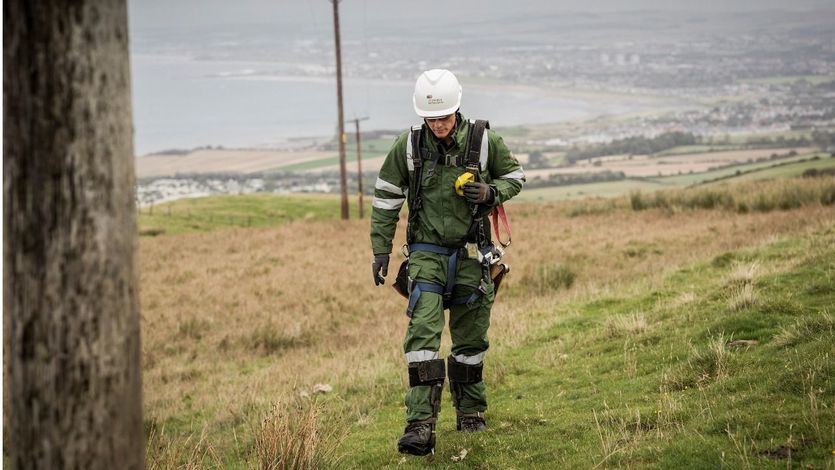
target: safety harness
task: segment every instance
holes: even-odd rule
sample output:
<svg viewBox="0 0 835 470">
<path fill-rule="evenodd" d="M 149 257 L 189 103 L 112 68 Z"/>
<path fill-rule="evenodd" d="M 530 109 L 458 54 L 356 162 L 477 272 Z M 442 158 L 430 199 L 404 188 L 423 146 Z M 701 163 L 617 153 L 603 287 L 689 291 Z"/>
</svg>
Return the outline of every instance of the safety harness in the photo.
<svg viewBox="0 0 835 470">
<path fill-rule="evenodd" d="M 476 300 L 480 297 L 480 292 L 478 289 L 469 295 L 453 298 L 452 293 L 454 286 L 455 276 L 457 271 L 460 248 L 448 248 L 437 245 L 425 243 L 415 243 L 408 246 L 409 253 L 423 251 L 448 256 L 447 273 L 447 283 L 443 286 L 430 282 L 422 281 L 415 281 L 411 283 L 409 295 L 409 301 L 407 311 L 407 315 L 411 317 L 418 300 L 422 292 L 429 292 L 441 295 L 443 299 L 443 308 L 446 309 L 453 305 L 468 304 Z"/>
<path fill-rule="evenodd" d="M 467 239 L 476 243 L 483 269 L 483 277 L 480 285 L 472 294 L 456 297 L 452 297 L 460 255 L 465 248 L 453 248 L 427 243 L 414 243 L 418 214 L 422 206 L 421 188 L 424 168 L 428 167 L 430 172 L 434 172 L 435 166 L 440 163 L 449 166 L 463 166 L 475 175 L 477 181 L 480 177 L 480 166 L 481 144 L 485 130 L 490 128 L 487 120 L 470 120 L 468 124 L 468 137 L 463 156 L 454 157 L 430 151 L 424 144 L 425 125 L 413 128 L 410 135 L 412 152 L 411 157 L 415 172 L 409 183 L 408 203 L 409 209 L 407 228 L 407 258 L 401 266 L 395 286 L 398 291 L 408 297 L 407 316 L 411 317 L 422 292 L 429 292 L 441 295 L 443 299 L 443 308 L 447 309 L 454 305 L 467 304 L 476 300 L 486 293 L 489 281 L 492 256 L 496 251 L 490 239 L 490 232 L 484 228 L 489 222 L 480 205 L 472 205 L 472 220 Z M 408 256 L 412 253 L 421 251 L 448 256 L 446 284 L 441 285 L 425 281 L 414 281 L 408 278 Z M 502 210 L 502 220 L 506 225 L 506 218 Z M 424 164 L 431 161 L 431 166 Z M 496 233 L 498 239 L 498 227 Z"/>
</svg>

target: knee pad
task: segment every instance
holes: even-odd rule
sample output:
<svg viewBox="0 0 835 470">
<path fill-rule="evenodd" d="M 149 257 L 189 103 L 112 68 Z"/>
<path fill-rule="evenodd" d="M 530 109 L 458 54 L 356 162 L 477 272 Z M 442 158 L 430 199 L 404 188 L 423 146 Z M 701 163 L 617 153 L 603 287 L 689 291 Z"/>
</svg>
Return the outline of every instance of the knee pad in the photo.
<svg viewBox="0 0 835 470">
<path fill-rule="evenodd" d="M 409 377 L 409 383 L 410 387 L 421 386 L 429 386 L 442 384 L 446 376 L 445 365 L 443 359 L 434 359 L 430 360 L 410 363 L 408 367 Z"/>
<path fill-rule="evenodd" d="M 482 381 L 483 361 L 475 365 L 471 365 L 459 362 L 451 355 L 447 358 L 448 368 L 448 376 L 451 383 L 464 384 L 474 384 Z"/>
</svg>

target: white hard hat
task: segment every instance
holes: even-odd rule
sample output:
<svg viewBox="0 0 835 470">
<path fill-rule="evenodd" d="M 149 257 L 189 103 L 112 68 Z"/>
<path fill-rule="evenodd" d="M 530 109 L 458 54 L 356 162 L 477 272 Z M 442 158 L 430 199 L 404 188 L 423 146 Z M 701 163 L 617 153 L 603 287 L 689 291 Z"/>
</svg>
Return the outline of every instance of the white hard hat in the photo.
<svg viewBox="0 0 835 470">
<path fill-rule="evenodd" d="M 421 117 L 428 118 L 447 116 L 459 110 L 462 94 L 462 87 L 453 73 L 444 69 L 434 69 L 423 72 L 417 79 L 413 98 L 414 111 Z"/>
</svg>

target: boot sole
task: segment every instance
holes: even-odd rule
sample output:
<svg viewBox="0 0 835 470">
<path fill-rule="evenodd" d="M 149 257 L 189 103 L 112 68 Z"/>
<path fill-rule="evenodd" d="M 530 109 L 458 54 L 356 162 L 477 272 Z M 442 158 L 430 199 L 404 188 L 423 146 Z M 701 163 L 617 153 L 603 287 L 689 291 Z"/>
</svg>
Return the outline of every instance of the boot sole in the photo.
<svg viewBox="0 0 835 470">
<path fill-rule="evenodd" d="M 399 453 L 420 456 L 424 456 L 429 454 L 433 451 L 431 447 L 428 448 L 418 447 L 408 445 L 398 444 L 398 449 Z"/>
</svg>

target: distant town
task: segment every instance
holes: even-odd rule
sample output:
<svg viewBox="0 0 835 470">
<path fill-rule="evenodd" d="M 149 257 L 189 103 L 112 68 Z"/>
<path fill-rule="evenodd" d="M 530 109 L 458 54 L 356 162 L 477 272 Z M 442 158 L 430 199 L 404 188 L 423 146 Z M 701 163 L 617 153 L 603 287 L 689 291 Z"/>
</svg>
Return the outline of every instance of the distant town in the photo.
<svg viewBox="0 0 835 470">
<path fill-rule="evenodd" d="M 591 94 L 654 97 L 679 103 L 674 106 L 660 105 L 656 111 L 610 116 L 576 122 L 526 126 L 521 129 L 501 130 L 514 151 L 521 155 L 555 155 L 635 137 L 653 138 L 676 131 L 698 137 L 700 143 L 750 143 L 760 146 L 787 147 L 787 142 L 799 146 L 818 145 L 821 151 L 831 151 L 830 133 L 835 127 L 835 14 L 761 12 L 747 16 L 678 18 L 669 13 L 604 14 L 570 17 L 555 25 L 552 18 L 530 19 L 529 34 L 473 40 L 455 47 L 452 54 L 442 56 L 436 49 L 414 44 L 400 35 L 358 39 L 349 37 L 344 44 L 347 77 L 413 81 L 414 57 L 424 57 L 417 66 L 435 65 L 452 68 L 470 83 L 521 85 L 543 89 Z M 141 205 L 201 194 L 248 192 L 331 192 L 337 187 L 333 168 L 317 171 L 315 165 L 305 171 L 277 171 L 255 174 L 216 171 L 201 176 L 173 174 L 142 178 L 141 170 L 137 196 Z M 324 60 L 332 47 L 332 38 L 325 36 L 295 40 L 280 47 L 269 39 L 269 31 L 256 28 L 236 33 L 234 41 L 196 51 L 203 60 L 237 59 L 270 62 L 269 71 L 253 72 L 280 76 L 329 77 L 335 73 L 332 65 Z M 400 130 L 365 132 L 362 139 L 381 142 L 369 155 L 378 158 L 386 151 L 384 142 Z M 147 41 L 143 50 L 161 54 L 176 53 L 183 46 L 169 40 Z M 312 152 L 334 152 L 336 147 L 334 139 L 311 140 L 307 149 Z M 547 158 L 536 162 L 536 166 L 565 165 L 563 160 Z M 645 29 L 648 14 L 652 17 L 653 28 Z"/>
</svg>

